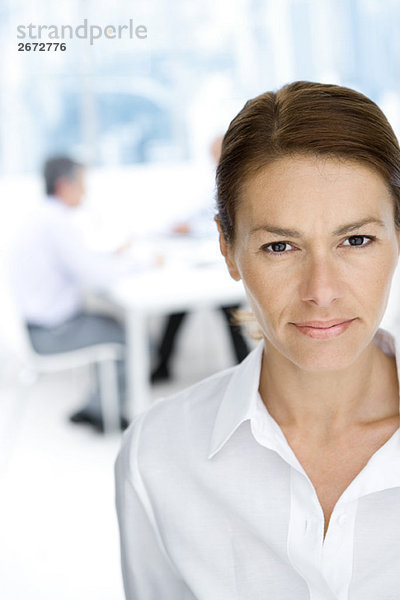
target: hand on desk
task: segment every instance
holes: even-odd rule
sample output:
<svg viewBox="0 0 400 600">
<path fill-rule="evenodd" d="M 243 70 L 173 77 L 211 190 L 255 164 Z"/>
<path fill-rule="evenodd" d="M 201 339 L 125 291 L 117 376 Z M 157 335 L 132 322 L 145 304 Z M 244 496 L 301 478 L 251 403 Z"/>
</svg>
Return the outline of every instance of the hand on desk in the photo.
<svg viewBox="0 0 400 600">
<path fill-rule="evenodd" d="M 165 255 L 160 253 L 157 253 L 154 257 L 154 266 L 157 267 L 161 267 L 165 265 L 166 261 Z"/>
<path fill-rule="evenodd" d="M 172 228 L 172 232 L 175 233 L 185 235 L 191 233 L 192 228 L 190 224 L 187 222 L 176 223 Z"/>
<path fill-rule="evenodd" d="M 131 249 L 132 244 L 133 240 L 133 236 L 129 237 L 127 241 L 115 250 L 114 249 L 114 254 L 119 255 L 123 254 L 127 251 Z"/>
</svg>

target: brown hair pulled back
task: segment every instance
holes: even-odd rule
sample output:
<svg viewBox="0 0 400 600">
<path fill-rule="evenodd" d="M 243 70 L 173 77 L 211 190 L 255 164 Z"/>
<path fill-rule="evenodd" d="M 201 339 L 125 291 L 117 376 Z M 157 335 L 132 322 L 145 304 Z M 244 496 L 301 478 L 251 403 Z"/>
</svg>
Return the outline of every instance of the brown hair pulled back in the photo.
<svg viewBox="0 0 400 600">
<path fill-rule="evenodd" d="M 231 122 L 223 139 L 221 153 L 216 175 L 217 191 L 217 219 L 228 242 L 234 242 L 236 208 L 241 200 L 243 188 L 247 180 L 261 169 L 273 161 L 283 157 L 308 154 L 354 161 L 365 164 L 378 171 L 387 183 L 394 200 L 395 225 L 400 230 L 400 147 L 392 128 L 382 111 L 375 103 L 360 92 L 342 86 L 304 81 L 297 81 L 284 86 L 277 91 L 266 92 L 248 101 L 243 108 Z"/>
</svg>

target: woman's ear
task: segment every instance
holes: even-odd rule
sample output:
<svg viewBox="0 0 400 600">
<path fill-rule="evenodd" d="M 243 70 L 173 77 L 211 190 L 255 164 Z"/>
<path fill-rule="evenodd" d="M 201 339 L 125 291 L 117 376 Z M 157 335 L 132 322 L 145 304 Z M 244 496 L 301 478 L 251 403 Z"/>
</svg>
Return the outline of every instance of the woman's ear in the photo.
<svg viewBox="0 0 400 600">
<path fill-rule="evenodd" d="M 234 280 L 239 281 L 241 277 L 237 267 L 235 259 L 232 245 L 226 239 L 221 227 L 218 217 L 215 217 L 215 222 L 216 222 L 219 234 L 219 243 L 221 252 L 225 259 L 226 264 L 229 272 L 231 276 Z"/>
</svg>

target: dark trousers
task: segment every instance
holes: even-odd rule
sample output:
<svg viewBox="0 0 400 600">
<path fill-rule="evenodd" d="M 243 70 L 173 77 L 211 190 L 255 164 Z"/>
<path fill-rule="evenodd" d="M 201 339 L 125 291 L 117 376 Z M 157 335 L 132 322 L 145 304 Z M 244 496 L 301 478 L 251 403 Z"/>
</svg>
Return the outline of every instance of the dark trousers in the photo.
<svg viewBox="0 0 400 600">
<path fill-rule="evenodd" d="M 157 369 L 168 369 L 170 361 L 174 351 L 177 335 L 180 328 L 188 313 L 185 312 L 169 314 L 162 336 L 161 342 L 158 351 L 158 360 Z M 231 323 L 232 311 L 238 309 L 239 305 L 219 307 L 223 313 L 227 323 L 235 356 L 237 362 L 241 362 L 246 357 L 249 352 L 249 347 L 242 333 L 240 326 L 235 325 Z"/>
<path fill-rule="evenodd" d="M 117 321 L 111 317 L 81 312 L 72 318 L 55 327 L 46 327 L 28 324 L 28 330 L 33 347 L 40 354 L 52 354 L 65 352 L 103 343 L 117 343 L 125 345 L 125 332 L 123 326 Z M 96 370 L 95 389 L 87 400 L 85 410 L 95 416 L 101 417 L 99 383 L 99 378 Z M 117 364 L 119 397 L 122 414 L 125 405 L 126 393 L 125 360 L 119 360 Z"/>
</svg>

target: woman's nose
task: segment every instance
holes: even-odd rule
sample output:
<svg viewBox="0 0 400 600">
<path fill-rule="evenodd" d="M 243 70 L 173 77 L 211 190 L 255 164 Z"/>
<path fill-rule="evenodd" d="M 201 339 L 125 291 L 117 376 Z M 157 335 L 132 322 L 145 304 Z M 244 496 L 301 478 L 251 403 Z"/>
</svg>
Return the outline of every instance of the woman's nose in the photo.
<svg viewBox="0 0 400 600">
<path fill-rule="evenodd" d="M 305 269 L 301 285 L 301 296 L 304 301 L 309 301 L 321 306 L 329 306 L 335 300 L 343 296 L 343 283 L 340 278 L 337 267 L 332 260 L 327 257 L 312 258 Z"/>
</svg>

